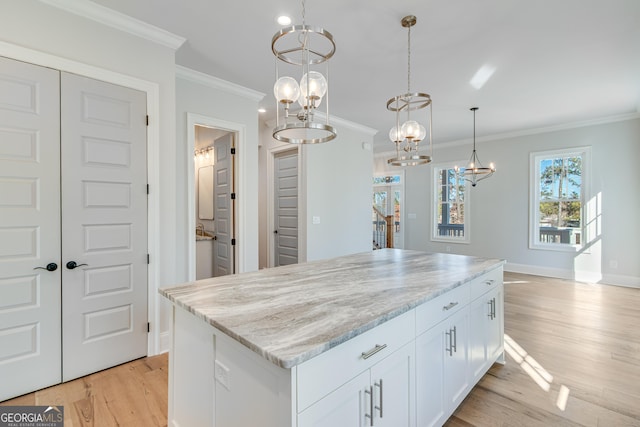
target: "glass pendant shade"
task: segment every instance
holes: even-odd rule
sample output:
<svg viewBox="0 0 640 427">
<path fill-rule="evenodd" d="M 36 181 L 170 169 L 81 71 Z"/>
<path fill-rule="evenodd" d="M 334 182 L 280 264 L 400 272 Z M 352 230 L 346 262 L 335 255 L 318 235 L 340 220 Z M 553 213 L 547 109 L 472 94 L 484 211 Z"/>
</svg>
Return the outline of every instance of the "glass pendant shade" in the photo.
<svg viewBox="0 0 640 427">
<path fill-rule="evenodd" d="M 290 104 L 296 102 L 300 97 L 300 88 L 297 81 L 291 77 L 283 76 L 278 79 L 274 85 L 274 95 L 277 101 L 280 103 Z"/>
<path fill-rule="evenodd" d="M 302 95 L 304 99 L 308 98 L 312 99 L 320 99 L 326 94 L 327 90 L 327 82 L 324 76 L 320 72 L 314 71 L 310 71 L 309 73 L 305 73 L 302 77 L 300 83 L 300 90 Z"/>
<path fill-rule="evenodd" d="M 401 132 L 400 132 L 398 127 L 396 126 L 395 126 L 390 129 L 389 133 L 389 137 L 391 141 L 395 143 L 399 143 L 403 141 L 405 139 L 401 136 Z"/>
</svg>

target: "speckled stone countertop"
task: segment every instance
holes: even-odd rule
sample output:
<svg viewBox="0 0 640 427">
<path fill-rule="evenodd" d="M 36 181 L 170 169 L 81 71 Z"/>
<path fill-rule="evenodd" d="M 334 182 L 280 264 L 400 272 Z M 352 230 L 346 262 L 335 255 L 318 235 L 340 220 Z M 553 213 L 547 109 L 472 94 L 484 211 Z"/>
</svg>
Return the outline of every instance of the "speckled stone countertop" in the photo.
<svg viewBox="0 0 640 427">
<path fill-rule="evenodd" d="M 454 288 L 502 265 L 503 260 L 393 249 L 385 249 L 331 259 L 202 280 L 159 290 L 162 295 L 280 367 L 290 368 Z"/>
</svg>

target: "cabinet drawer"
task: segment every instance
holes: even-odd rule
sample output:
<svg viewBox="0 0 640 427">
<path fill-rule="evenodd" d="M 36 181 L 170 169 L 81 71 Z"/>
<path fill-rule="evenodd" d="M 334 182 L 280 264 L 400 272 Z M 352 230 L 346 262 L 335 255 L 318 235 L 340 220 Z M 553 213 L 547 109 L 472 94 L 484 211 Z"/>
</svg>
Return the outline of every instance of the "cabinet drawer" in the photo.
<svg viewBox="0 0 640 427">
<path fill-rule="evenodd" d="M 471 281 L 470 285 L 471 289 L 471 300 L 474 300 L 479 297 L 485 293 L 490 291 L 499 287 L 503 280 L 503 268 L 497 268 Z"/>
<path fill-rule="evenodd" d="M 416 308 L 416 332 L 419 334 L 429 329 L 446 318 L 455 313 L 469 303 L 469 284 L 465 283 L 444 294 L 437 297 L 421 305 Z"/>
<path fill-rule="evenodd" d="M 383 359 L 405 344 L 415 339 L 415 314 L 413 309 L 343 343 L 297 366 L 297 389 L 298 393 L 297 412 L 301 412 L 310 405 L 347 382 L 376 363 Z M 376 352 L 376 346 L 385 346 L 385 347 Z"/>
</svg>

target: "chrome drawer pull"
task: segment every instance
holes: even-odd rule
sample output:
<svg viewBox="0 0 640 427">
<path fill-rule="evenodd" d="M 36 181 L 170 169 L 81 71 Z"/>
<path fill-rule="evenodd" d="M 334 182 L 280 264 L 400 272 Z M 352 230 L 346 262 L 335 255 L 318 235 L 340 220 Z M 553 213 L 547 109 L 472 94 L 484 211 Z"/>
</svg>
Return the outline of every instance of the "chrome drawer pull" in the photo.
<svg viewBox="0 0 640 427">
<path fill-rule="evenodd" d="M 490 286 L 496 281 L 493 279 L 488 279 L 490 280 L 486 280 L 485 283 L 486 284 L 489 286 Z"/>
<path fill-rule="evenodd" d="M 378 407 L 376 404 L 375 409 L 379 410 L 380 418 L 383 418 L 383 380 L 381 379 L 380 378 L 379 382 L 374 382 L 374 385 L 380 389 L 379 394 L 380 399 L 380 404 Z"/>
<path fill-rule="evenodd" d="M 459 302 L 450 302 L 448 305 L 444 306 L 443 307 L 443 311 L 449 310 L 459 304 L 457 303 Z"/>
<path fill-rule="evenodd" d="M 376 344 L 375 347 L 367 352 L 362 352 L 362 358 L 365 359 L 365 360 L 374 355 L 380 351 L 386 348 L 387 346 L 386 344 L 380 345 Z"/>
</svg>

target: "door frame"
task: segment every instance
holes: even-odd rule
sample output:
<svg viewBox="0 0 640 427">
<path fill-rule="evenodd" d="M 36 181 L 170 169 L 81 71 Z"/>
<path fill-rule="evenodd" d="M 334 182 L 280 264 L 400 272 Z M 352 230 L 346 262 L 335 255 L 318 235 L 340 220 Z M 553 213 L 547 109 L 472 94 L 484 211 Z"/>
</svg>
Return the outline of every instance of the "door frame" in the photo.
<svg viewBox="0 0 640 427">
<path fill-rule="evenodd" d="M 188 281 L 194 281 L 196 277 L 195 202 L 195 165 L 193 159 L 193 154 L 196 144 L 195 126 L 200 126 L 221 129 L 235 134 L 235 143 L 236 153 L 234 163 L 233 178 L 236 184 L 236 193 L 240 196 L 235 199 L 236 206 L 233 221 L 233 233 L 237 243 L 234 247 L 234 272 L 245 272 L 245 257 L 247 243 L 239 232 L 245 228 L 246 219 L 244 215 L 240 214 L 243 200 L 243 196 L 247 198 L 247 192 L 243 190 L 246 186 L 243 175 L 237 172 L 245 169 L 246 157 L 244 152 L 246 133 L 246 126 L 243 124 L 206 116 L 195 113 L 187 112 L 187 119 L 186 158 L 188 159 L 187 170 L 187 229 L 189 233 L 187 249 L 188 265 Z"/>
<path fill-rule="evenodd" d="M 160 177 L 159 171 L 160 157 L 159 143 L 160 133 L 159 123 L 160 111 L 160 89 L 159 84 L 54 55 L 0 41 L 0 55 L 17 60 L 62 71 L 68 72 L 141 91 L 146 93 L 146 100 L 147 114 L 150 118 L 147 128 L 147 182 L 152 190 L 147 198 L 147 250 L 152 259 L 158 260 L 160 251 L 159 242 L 156 236 L 160 236 L 159 199 Z M 147 298 L 148 322 L 157 326 L 147 335 L 147 352 L 149 356 L 158 354 L 168 346 L 161 343 L 160 328 L 161 323 L 159 305 L 158 283 L 160 262 L 154 262 L 147 265 Z"/>
<path fill-rule="evenodd" d="M 281 145 L 269 149 L 267 159 L 267 225 L 268 229 L 267 234 L 267 243 L 266 252 L 268 263 L 268 267 L 271 268 L 275 266 L 275 251 L 274 249 L 275 241 L 273 233 L 275 202 L 274 204 L 275 191 L 274 187 L 275 169 L 275 159 L 277 155 L 287 152 L 296 152 L 298 161 L 298 262 L 304 262 L 301 258 L 301 247 L 302 243 L 301 238 L 301 228 L 303 221 L 300 219 L 303 218 L 301 206 L 302 205 L 300 196 L 301 192 L 301 177 L 302 163 L 300 146 L 296 145 Z"/>
<path fill-rule="evenodd" d="M 401 181 L 399 186 L 402 192 L 401 207 L 401 229 L 400 233 L 402 240 L 402 248 L 399 249 L 405 249 L 406 236 L 405 232 L 408 217 L 406 211 L 406 187 L 405 170 L 398 170 L 394 171 L 391 170 L 383 172 L 374 172 L 373 177 L 383 177 L 388 176 L 399 175 Z M 377 185 L 373 184 L 372 187 L 372 195 L 377 187 L 381 187 L 386 186 L 393 187 L 393 184 Z"/>
</svg>

